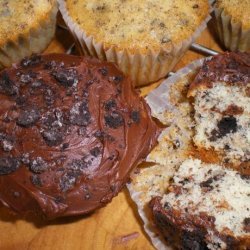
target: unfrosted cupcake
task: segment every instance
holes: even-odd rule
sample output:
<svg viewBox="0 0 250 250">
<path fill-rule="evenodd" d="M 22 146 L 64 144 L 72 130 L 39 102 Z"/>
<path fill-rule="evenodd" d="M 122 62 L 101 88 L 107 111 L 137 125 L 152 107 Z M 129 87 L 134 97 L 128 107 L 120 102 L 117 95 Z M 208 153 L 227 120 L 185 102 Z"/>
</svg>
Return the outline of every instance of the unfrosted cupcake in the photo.
<svg viewBox="0 0 250 250">
<path fill-rule="evenodd" d="M 250 51 L 250 0 L 217 0 L 215 7 L 215 16 L 217 23 L 217 31 L 220 39 L 223 45 L 228 49 L 232 51 Z"/>
<path fill-rule="evenodd" d="M 174 1 L 166 0 L 123 1 L 117 0 L 95 0 L 91 1 L 81 0 L 59 0 L 60 8 L 64 19 L 74 36 L 83 54 L 87 54 L 105 60 L 117 63 L 118 65 L 125 73 L 130 75 L 136 86 L 143 85 L 158 80 L 166 75 L 174 66 L 190 45 L 205 27 L 209 18 L 210 6 L 208 1 L 200 0 L 189 0 L 191 1 L 179 0 Z"/>
<path fill-rule="evenodd" d="M 45 49 L 54 35 L 57 9 L 57 4 L 56 0 L 21 0 L 17 1 L 5 0 L 1 0 L 0 3 L 0 69 L 9 66 L 14 62 L 20 61 L 21 59 L 34 53 L 38 53 Z"/>
</svg>

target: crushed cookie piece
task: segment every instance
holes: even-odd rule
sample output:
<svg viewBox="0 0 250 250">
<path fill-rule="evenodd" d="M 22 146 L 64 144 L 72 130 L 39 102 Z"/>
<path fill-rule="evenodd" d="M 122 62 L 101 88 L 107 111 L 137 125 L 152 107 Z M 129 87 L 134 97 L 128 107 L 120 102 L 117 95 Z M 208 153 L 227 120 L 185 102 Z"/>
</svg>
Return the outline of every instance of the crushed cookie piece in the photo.
<svg viewBox="0 0 250 250">
<path fill-rule="evenodd" d="M 35 66 L 41 63 L 42 61 L 41 56 L 39 55 L 33 54 L 32 56 L 24 58 L 21 62 L 21 66 L 24 67 Z"/>
<path fill-rule="evenodd" d="M 29 127 L 34 125 L 40 118 L 40 112 L 38 108 L 34 106 L 35 107 L 25 107 L 27 108 L 21 111 L 17 120 L 17 124 L 20 126 L 25 127 Z"/>
<path fill-rule="evenodd" d="M 20 167 L 20 163 L 18 159 L 14 157 L 10 156 L 6 157 L 2 156 L 1 158 L 0 156 L 0 175 L 5 175 L 10 174 L 14 172 Z"/>
<path fill-rule="evenodd" d="M 9 75 L 5 72 L 3 72 L 3 73 L 0 77 L 0 93 L 2 93 L 6 95 L 11 96 L 17 95 L 19 91 L 18 87 L 14 85 L 14 82 L 10 79 Z"/>
<path fill-rule="evenodd" d="M 74 69 L 72 69 L 58 68 L 51 73 L 52 75 L 62 86 L 67 87 L 72 87 L 72 86 L 77 84 L 79 80 L 79 76 L 76 70 Z"/>
<path fill-rule="evenodd" d="M 123 125 L 124 124 L 124 120 L 121 114 L 115 111 L 113 111 L 113 112 L 109 114 L 104 117 L 106 125 L 111 128 L 116 129 Z"/>
<path fill-rule="evenodd" d="M 32 172 L 39 174 L 47 170 L 49 166 L 48 167 L 47 161 L 46 163 L 42 157 L 36 157 L 38 158 L 34 159 L 30 162 L 30 166 L 29 167 Z"/>
</svg>

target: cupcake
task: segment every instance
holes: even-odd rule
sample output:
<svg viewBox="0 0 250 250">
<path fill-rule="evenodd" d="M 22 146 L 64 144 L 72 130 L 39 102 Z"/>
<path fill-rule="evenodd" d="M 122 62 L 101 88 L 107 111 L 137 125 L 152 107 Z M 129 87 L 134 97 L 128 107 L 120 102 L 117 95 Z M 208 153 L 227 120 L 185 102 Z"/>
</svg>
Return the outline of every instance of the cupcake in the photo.
<svg viewBox="0 0 250 250">
<path fill-rule="evenodd" d="M 142 167 L 131 177 L 132 181 L 128 186 L 132 198 L 138 206 L 138 211 L 144 222 L 144 227 L 156 249 L 248 249 L 249 245 L 249 196 L 250 157 L 249 152 L 250 142 L 248 136 L 250 129 L 249 102 L 250 73 L 249 52 L 229 52 L 212 57 L 196 61 L 182 69 L 165 81 L 145 98 L 152 109 L 152 115 L 160 120 L 166 126 L 158 139 L 158 144 L 147 157 L 148 167 Z M 234 201 L 237 196 L 238 202 Z"/>
<path fill-rule="evenodd" d="M 94 58 L 86 58 L 61 54 L 51 54 L 40 56 L 33 56 L 0 72 L 0 98 L 2 102 L 0 109 L 0 202 L 20 213 L 35 212 L 51 219 L 58 217 L 88 213 L 110 202 L 124 186 L 128 180 L 131 172 L 147 155 L 155 143 L 159 129 L 150 116 L 150 109 L 146 103 L 132 87 L 131 80 L 126 77 L 112 63 L 102 62 Z"/>
<path fill-rule="evenodd" d="M 250 0 L 218 0 L 215 5 L 215 17 L 217 25 L 217 30 L 221 43 L 228 49 L 232 51 L 250 51 Z"/>
<path fill-rule="evenodd" d="M 13 63 L 19 61 L 26 56 L 43 51 L 48 45 L 54 35 L 55 29 L 57 9 L 57 4 L 56 0 L 28 0 L 12 1 L 7 0 L 3 1 L 0 1 L 0 69 L 9 66 Z"/>
<path fill-rule="evenodd" d="M 83 54 L 87 54 L 103 60 L 114 62 L 121 68 L 123 72 L 131 77 L 135 86 L 141 86 L 156 81 L 165 76 L 175 65 L 194 40 L 201 32 L 205 28 L 206 24 L 209 19 L 210 6 L 208 1 L 199 0 L 183 1 L 185 0 L 167 1 L 154 1 L 150 0 L 142 1 L 109 1 L 105 0 L 99 1 L 95 0 L 90 2 L 83 0 L 59 0 L 59 7 L 65 21 L 76 40 L 78 46 Z"/>
</svg>

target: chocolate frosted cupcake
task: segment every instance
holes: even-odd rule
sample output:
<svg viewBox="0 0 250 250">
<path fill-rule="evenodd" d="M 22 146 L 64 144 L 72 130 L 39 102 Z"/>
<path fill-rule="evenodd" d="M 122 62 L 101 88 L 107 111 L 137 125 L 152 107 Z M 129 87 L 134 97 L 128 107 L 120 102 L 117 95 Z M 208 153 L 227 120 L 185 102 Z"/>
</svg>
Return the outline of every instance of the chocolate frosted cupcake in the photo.
<svg viewBox="0 0 250 250">
<path fill-rule="evenodd" d="M 174 66 L 190 45 L 205 27 L 209 18 L 210 6 L 208 1 L 200 0 L 196 0 L 186 1 L 182 0 L 172 1 L 164 1 L 160 0 L 154 1 L 147 0 L 143 1 L 109 1 L 105 0 L 99 1 L 95 0 L 90 2 L 83 0 L 59 0 L 60 10 L 66 23 L 74 36 L 83 54 L 87 54 L 108 61 L 114 62 L 122 69 L 124 73 L 130 75 L 133 81 L 135 86 L 143 85 L 163 78 Z"/>
<path fill-rule="evenodd" d="M 42 51 L 47 47 L 53 36 L 55 31 L 56 16 L 57 10 L 57 4 L 56 0 L 22 0 L 16 1 L 4 0 L 0 2 L 0 69 L 4 67 L 10 66 L 13 62 L 17 62 L 26 56 L 29 56 L 33 53 L 38 53 Z"/>
<path fill-rule="evenodd" d="M 232 51 L 250 51 L 250 0 L 217 0 L 215 6 L 215 16 L 217 23 L 217 31 L 220 39 L 223 45 L 228 49 Z"/>
<path fill-rule="evenodd" d="M 6 69 L 0 73 L 0 96 L 2 104 L 0 108 L 0 201 L 14 210 L 21 213 L 29 211 L 35 211 L 41 213 L 49 218 L 87 213 L 106 204 L 118 193 L 128 180 L 131 171 L 149 152 L 155 142 L 158 129 L 150 117 L 150 111 L 144 100 L 132 89 L 131 82 L 112 63 L 102 63 L 97 60 L 72 56 L 51 54 L 44 56 L 35 56 L 26 59 L 12 68 Z"/>
</svg>

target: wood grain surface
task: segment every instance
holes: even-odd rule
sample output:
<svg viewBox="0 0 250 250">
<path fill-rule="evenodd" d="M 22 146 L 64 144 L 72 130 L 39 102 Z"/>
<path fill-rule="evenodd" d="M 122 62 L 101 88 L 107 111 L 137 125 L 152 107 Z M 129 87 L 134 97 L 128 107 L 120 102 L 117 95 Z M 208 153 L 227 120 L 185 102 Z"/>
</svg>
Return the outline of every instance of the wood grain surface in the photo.
<svg viewBox="0 0 250 250">
<path fill-rule="evenodd" d="M 70 250 L 85 249 L 89 250 L 110 249 L 114 250 L 131 249 L 142 249 L 147 250 L 154 249 L 149 239 L 143 230 L 142 222 L 137 212 L 136 207 L 130 199 L 128 191 L 125 189 L 109 204 L 105 207 L 88 216 L 82 216 L 59 219 L 52 221 L 46 221 L 28 215 L 24 218 L 14 214 L 4 207 L 0 205 L 0 250 L 25 250 L 29 249 L 40 250 Z M 57 52 L 55 53 L 65 52 L 73 42 L 72 37 L 68 32 L 58 27 L 55 36 L 45 53 Z M 208 29 L 205 30 L 197 41 L 199 43 L 219 51 L 222 51 L 213 33 L 213 23 L 210 21 Z M 194 60 L 205 56 L 192 51 L 188 51 L 174 69 L 177 70 Z M 141 94 L 144 95 L 161 83 L 159 82 L 143 88 Z"/>
</svg>

